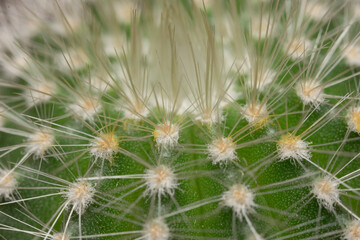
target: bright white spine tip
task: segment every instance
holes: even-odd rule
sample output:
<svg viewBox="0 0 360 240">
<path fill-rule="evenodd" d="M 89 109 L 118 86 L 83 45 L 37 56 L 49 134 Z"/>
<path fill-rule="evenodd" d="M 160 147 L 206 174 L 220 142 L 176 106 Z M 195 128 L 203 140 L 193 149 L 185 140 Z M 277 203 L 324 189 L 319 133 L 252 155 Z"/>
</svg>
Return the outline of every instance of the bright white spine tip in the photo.
<svg viewBox="0 0 360 240">
<path fill-rule="evenodd" d="M 27 151 L 32 153 L 34 154 L 36 158 L 42 158 L 45 154 L 46 151 L 50 149 L 53 145 L 54 139 L 55 141 L 54 137 L 49 130 L 43 129 L 39 129 L 38 131 L 31 134 L 28 138 L 28 142 Z"/>
<path fill-rule="evenodd" d="M 83 98 L 79 98 L 75 104 L 71 104 L 69 107 L 74 113 L 78 115 L 84 120 L 94 121 L 93 120 L 95 115 L 99 112 L 100 108 L 101 108 L 100 103 L 97 99 L 90 97 L 85 97 Z"/>
<path fill-rule="evenodd" d="M 157 219 L 147 223 L 144 228 L 144 234 L 143 239 L 148 240 L 166 240 L 170 238 L 170 232 L 169 227 L 165 224 L 163 220 L 159 219 Z"/>
<path fill-rule="evenodd" d="M 146 194 L 155 195 L 153 194 L 163 195 L 167 194 L 172 195 L 174 195 L 174 192 L 178 185 L 176 177 L 173 171 L 169 168 L 163 165 L 161 165 L 153 169 L 148 169 L 146 172 L 146 185 L 147 187 Z"/>
<path fill-rule="evenodd" d="M 219 139 L 212 142 L 208 147 L 208 153 L 210 158 L 212 159 L 212 163 L 215 164 L 219 163 L 221 164 L 229 162 L 227 161 L 232 161 L 236 159 L 237 159 L 237 155 L 235 145 L 230 137 L 225 138 L 223 137 Z"/>
<path fill-rule="evenodd" d="M 156 126 L 156 128 L 153 133 L 155 141 L 156 141 L 158 147 L 166 149 L 175 147 L 178 143 L 179 135 L 179 128 L 177 125 L 170 123 L 172 122 L 167 121 L 166 123 L 163 123 Z"/>
<path fill-rule="evenodd" d="M 16 189 L 17 183 L 16 179 L 14 178 L 14 174 L 12 173 L 9 174 L 9 171 L 1 169 L 0 170 L 0 198 L 3 197 L 6 199 L 9 199 L 12 194 Z"/>
<path fill-rule="evenodd" d="M 232 208 L 239 218 L 242 219 L 243 216 L 248 214 L 248 213 L 253 211 L 253 208 L 255 204 L 254 201 L 254 196 L 253 192 L 249 190 L 246 186 L 241 184 L 238 184 L 233 186 L 227 191 L 223 194 L 222 198 L 224 202 L 225 206 Z"/>
<path fill-rule="evenodd" d="M 242 107 L 242 112 L 246 120 L 250 123 L 262 124 L 266 122 L 268 118 L 268 114 L 266 106 L 266 104 L 252 103 L 248 104 L 246 104 L 246 105 Z"/>
<path fill-rule="evenodd" d="M 92 146 L 90 152 L 91 155 L 95 156 L 96 160 L 98 158 L 105 160 L 105 159 L 110 160 L 112 160 L 112 157 L 115 152 L 117 152 L 118 148 L 118 140 L 116 136 L 112 133 L 102 133 L 101 135 L 94 140 L 93 139 Z"/>
<path fill-rule="evenodd" d="M 337 182 L 333 180 L 329 177 L 326 177 L 318 179 L 313 183 L 313 187 L 312 192 L 316 197 L 320 204 L 330 211 L 334 211 L 334 204 L 339 201 L 339 199 L 338 182 Z"/>
<path fill-rule="evenodd" d="M 90 183 L 82 181 L 81 181 L 71 185 L 66 193 L 66 197 L 70 204 L 74 207 L 75 211 L 79 214 L 81 213 L 82 214 L 89 204 L 93 201 L 93 197 L 95 192 L 95 190 L 91 185 Z"/>
<path fill-rule="evenodd" d="M 356 132 L 360 134 L 360 107 L 355 107 L 357 108 L 351 108 L 348 112 L 347 116 L 348 122 L 347 120 L 348 127 L 351 131 Z"/>
<path fill-rule="evenodd" d="M 299 96 L 305 106 L 310 104 L 316 107 L 317 107 L 322 103 L 324 102 L 325 98 L 324 92 L 323 91 L 323 87 L 319 82 L 312 80 L 306 80 L 308 81 L 303 81 L 297 84 L 295 88 L 296 90 L 297 95 Z"/>
<path fill-rule="evenodd" d="M 360 222 L 359 220 L 355 220 L 351 222 L 345 230 L 344 237 L 344 239 L 349 240 L 360 240 Z"/>
<path fill-rule="evenodd" d="M 296 159 L 294 160 L 299 161 L 305 158 L 310 159 L 311 157 L 310 151 L 308 149 L 309 143 L 302 140 L 297 136 L 292 135 L 294 134 L 287 134 L 282 136 L 280 140 L 278 141 L 277 146 L 278 153 L 281 160 L 292 159 Z"/>
</svg>

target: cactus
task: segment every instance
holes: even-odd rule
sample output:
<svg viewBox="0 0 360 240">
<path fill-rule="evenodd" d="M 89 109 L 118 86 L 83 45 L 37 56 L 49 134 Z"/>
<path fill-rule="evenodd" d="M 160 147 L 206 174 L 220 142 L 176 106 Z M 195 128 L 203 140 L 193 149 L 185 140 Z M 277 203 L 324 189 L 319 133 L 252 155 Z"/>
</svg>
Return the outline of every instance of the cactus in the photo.
<svg viewBox="0 0 360 240">
<path fill-rule="evenodd" d="M 360 239 L 359 181 L 360 111 L 360 39 L 359 34 L 360 4 L 355 1 L 287 0 L 165 1 L 48 1 L 34 0 L 32 4 L 24 1 L 14 5 L 6 1 L 8 24 L 1 49 L 0 162 L 0 235 L 2 239 L 34 239 L 55 240 L 86 239 L 135 239 L 156 240 L 179 239 L 279 239 Z"/>
</svg>

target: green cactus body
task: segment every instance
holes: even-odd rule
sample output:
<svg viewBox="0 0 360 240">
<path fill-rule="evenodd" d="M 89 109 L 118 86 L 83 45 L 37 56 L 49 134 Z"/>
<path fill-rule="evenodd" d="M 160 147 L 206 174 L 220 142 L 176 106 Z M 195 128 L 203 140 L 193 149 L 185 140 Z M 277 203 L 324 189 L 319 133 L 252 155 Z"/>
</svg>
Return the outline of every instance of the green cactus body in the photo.
<svg viewBox="0 0 360 240">
<path fill-rule="evenodd" d="M 237 1 L 96 1 L 68 2 L 59 0 L 48 2 L 44 9 L 33 10 L 27 3 L 19 4 L 30 20 L 22 28 L 34 27 L 31 33 L 20 30 L 14 42 L 5 42 L 1 49 L 0 164 L 0 237 L 4 239 L 133 239 L 156 240 L 179 239 L 279 239 L 360 239 L 359 180 L 360 118 L 359 95 L 360 40 L 359 35 L 360 5 L 355 1 Z"/>
</svg>

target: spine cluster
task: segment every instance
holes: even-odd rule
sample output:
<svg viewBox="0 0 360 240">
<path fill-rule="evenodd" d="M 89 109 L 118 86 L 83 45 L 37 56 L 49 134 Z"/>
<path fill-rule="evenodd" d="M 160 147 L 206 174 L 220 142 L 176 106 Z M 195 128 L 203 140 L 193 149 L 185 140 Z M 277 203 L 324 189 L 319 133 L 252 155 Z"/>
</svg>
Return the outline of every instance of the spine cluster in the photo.
<svg viewBox="0 0 360 240">
<path fill-rule="evenodd" d="M 132 239 L 157 240 L 180 239 L 244 239 L 248 240 L 323 239 L 360 240 L 360 136 L 360 4 L 355 0 L 261 0 L 255 1 L 233 0 L 144 1 L 118 0 L 101 1 L 35 0 L 33 5 L 20 1 L 5 1 L 8 10 L 0 14 L 0 20 L 7 20 L 9 26 L 0 25 L 0 33 L 5 36 L 0 43 L 0 237 L 7 239 L 34 239 L 55 240 L 86 239 Z"/>
</svg>

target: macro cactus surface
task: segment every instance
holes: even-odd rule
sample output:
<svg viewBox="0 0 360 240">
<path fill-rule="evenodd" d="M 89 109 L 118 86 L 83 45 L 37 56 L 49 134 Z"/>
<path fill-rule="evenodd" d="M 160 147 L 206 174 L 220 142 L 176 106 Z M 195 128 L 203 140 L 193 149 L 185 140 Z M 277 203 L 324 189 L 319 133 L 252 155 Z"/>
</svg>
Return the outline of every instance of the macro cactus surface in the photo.
<svg viewBox="0 0 360 240">
<path fill-rule="evenodd" d="M 247 240 L 326 239 L 360 240 L 360 3 L 356 0 L 259 0 L 255 1 L 235 0 L 178 1 L 154 0 L 87 0 L 81 1 L 57 0 L 5 1 L 1 2 L 0 91 L 0 239 L 12 240 L 129 239 L 157 240 L 178 239 L 243 239 Z"/>
</svg>

